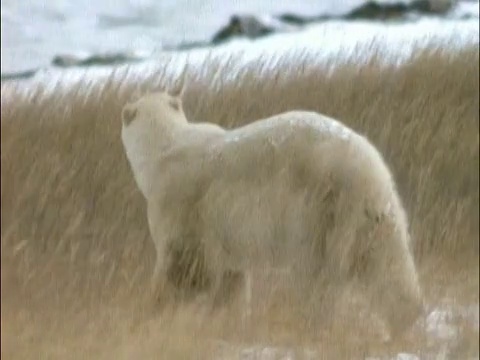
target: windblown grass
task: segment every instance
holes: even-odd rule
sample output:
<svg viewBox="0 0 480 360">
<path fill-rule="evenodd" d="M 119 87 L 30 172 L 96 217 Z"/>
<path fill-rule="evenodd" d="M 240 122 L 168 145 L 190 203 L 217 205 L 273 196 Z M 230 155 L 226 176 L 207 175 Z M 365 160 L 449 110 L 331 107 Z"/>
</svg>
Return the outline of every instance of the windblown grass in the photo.
<svg viewBox="0 0 480 360">
<path fill-rule="evenodd" d="M 209 121 L 232 127 L 287 110 L 305 109 L 318 111 L 341 120 L 370 139 L 381 150 L 394 174 L 411 223 L 415 255 L 428 294 L 437 294 L 442 289 L 456 289 L 453 293 L 441 293 L 445 297 L 478 303 L 479 207 L 479 49 L 470 47 L 454 53 L 436 48 L 418 50 L 406 64 L 396 67 L 385 64 L 375 57 L 368 64 L 356 64 L 354 58 L 334 67 L 318 64 L 313 55 L 297 54 L 276 59 L 261 59 L 247 67 L 236 69 L 234 57 L 226 61 L 211 56 L 206 59 L 201 72 L 187 66 L 180 78 L 173 79 L 170 72 L 175 65 L 175 57 L 158 65 L 158 69 L 141 75 L 127 68 L 118 69 L 108 77 L 85 77 L 73 83 L 3 83 L 1 93 L 1 245 L 2 355 L 6 358 L 118 358 L 212 358 L 211 338 L 224 336 L 247 341 L 247 334 L 255 334 L 255 340 L 294 346 L 306 346 L 311 335 L 298 324 L 281 325 L 268 317 L 255 323 L 255 330 L 240 331 L 238 324 L 228 325 L 234 314 L 220 314 L 206 322 L 199 308 L 185 309 L 168 322 L 164 316 L 157 322 L 151 321 L 144 291 L 153 264 L 154 254 L 147 227 L 143 200 L 135 185 L 120 142 L 120 108 L 137 88 L 160 89 L 186 85 L 185 102 L 187 116 L 193 120 Z M 324 336 L 319 350 L 330 357 L 351 358 L 372 352 L 389 353 L 406 347 L 424 352 L 434 345 L 415 339 L 376 349 L 375 335 L 365 332 L 365 338 L 355 340 L 345 331 Z M 462 323 L 464 347 L 470 355 L 478 355 L 478 331 Z M 458 284 L 460 274 L 466 274 L 469 280 Z M 439 298 L 430 297 L 432 304 Z"/>
</svg>

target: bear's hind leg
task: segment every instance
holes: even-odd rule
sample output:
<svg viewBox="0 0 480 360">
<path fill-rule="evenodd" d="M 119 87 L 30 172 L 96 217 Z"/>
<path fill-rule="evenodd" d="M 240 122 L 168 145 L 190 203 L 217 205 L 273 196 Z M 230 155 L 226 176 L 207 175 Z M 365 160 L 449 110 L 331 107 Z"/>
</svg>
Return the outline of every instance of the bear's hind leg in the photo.
<svg viewBox="0 0 480 360">
<path fill-rule="evenodd" d="M 234 296 L 239 292 L 242 282 L 245 281 L 245 277 L 243 273 L 239 271 L 227 270 L 220 277 L 215 283 L 212 290 L 213 300 L 212 305 L 214 309 L 222 307 L 226 305 L 231 302 Z"/>
<path fill-rule="evenodd" d="M 378 225 L 374 239 L 357 264 L 358 276 L 368 301 L 373 311 L 381 315 L 390 332 L 390 336 L 394 337 L 403 333 L 414 324 L 423 311 L 423 299 L 413 258 L 404 239 L 400 235 L 388 218 L 382 218 Z"/>
</svg>

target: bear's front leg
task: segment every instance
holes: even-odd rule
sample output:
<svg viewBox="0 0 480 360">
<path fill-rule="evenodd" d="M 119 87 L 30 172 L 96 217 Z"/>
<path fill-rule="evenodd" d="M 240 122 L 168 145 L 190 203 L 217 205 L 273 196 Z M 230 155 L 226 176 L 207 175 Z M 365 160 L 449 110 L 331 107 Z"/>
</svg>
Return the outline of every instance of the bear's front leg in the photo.
<svg viewBox="0 0 480 360">
<path fill-rule="evenodd" d="M 150 285 L 151 297 L 154 302 L 154 306 L 160 310 L 162 310 L 167 304 L 172 302 L 174 297 L 174 293 L 175 289 L 169 284 L 165 267 L 162 263 L 166 259 L 159 260 L 157 254 L 157 259 L 154 267 Z"/>
<path fill-rule="evenodd" d="M 150 284 L 151 297 L 154 302 L 154 306 L 160 311 L 164 309 L 166 305 L 175 303 L 177 297 L 176 294 L 177 290 L 171 283 L 168 278 L 168 269 L 171 262 L 171 255 L 167 253 L 163 247 L 157 249 L 157 255 Z"/>
<path fill-rule="evenodd" d="M 252 285 L 253 287 L 252 280 L 252 271 L 250 270 L 246 270 L 244 276 L 244 282 L 245 294 L 244 299 L 245 303 L 244 306 L 245 306 L 242 318 L 244 325 L 246 325 L 251 318 L 252 314 L 252 290 L 253 292 Z"/>
<path fill-rule="evenodd" d="M 175 230 L 178 229 L 169 217 L 165 216 L 162 218 L 157 208 L 149 204 L 148 209 L 148 221 L 151 235 L 156 251 L 156 258 L 150 285 L 150 290 L 152 299 L 155 303 L 155 307 L 162 309 L 169 303 L 174 303 L 176 289 L 172 285 L 168 278 L 168 270 L 173 260 L 171 250 L 173 241 L 179 237 L 175 235 Z"/>
</svg>

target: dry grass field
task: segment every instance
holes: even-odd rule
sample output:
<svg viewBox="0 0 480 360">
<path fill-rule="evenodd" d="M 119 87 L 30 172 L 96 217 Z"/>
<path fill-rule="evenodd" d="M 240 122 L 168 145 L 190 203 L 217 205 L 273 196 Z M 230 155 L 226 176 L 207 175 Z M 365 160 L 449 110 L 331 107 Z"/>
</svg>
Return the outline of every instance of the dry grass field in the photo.
<svg viewBox="0 0 480 360">
<path fill-rule="evenodd" d="M 467 306 L 479 307 L 479 51 L 477 46 L 454 52 L 438 48 L 418 49 L 407 63 L 395 68 L 374 57 L 369 63 L 358 63 L 354 57 L 332 67 L 316 63 L 314 55 L 296 54 L 275 59 L 260 59 L 251 66 L 235 70 L 235 58 L 225 61 L 212 56 L 206 59 L 201 72 L 186 67 L 181 78 L 174 79 L 168 73 L 175 65 L 175 57 L 143 75 L 122 67 L 107 77 L 86 75 L 75 83 L 2 83 L 1 90 L 1 353 L 3 359 L 191 359 L 236 358 L 253 346 L 270 346 L 290 349 L 306 359 L 305 348 L 316 352 L 309 358 L 342 359 L 392 356 L 400 352 L 449 359 L 479 358 L 478 321 L 460 312 Z M 257 292 L 264 291 L 270 305 L 252 324 L 242 325 L 235 305 L 217 314 L 206 314 L 200 300 L 162 314 L 153 314 L 144 292 L 153 266 L 154 250 L 148 232 L 144 202 L 135 185 L 120 141 L 120 108 L 137 88 L 161 89 L 183 85 L 186 89 L 184 103 L 189 119 L 208 121 L 232 127 L 293 108 L 313 110 L 338 118 L 357 131 L 364 134 L 380 149 L 394 174 L 410 220 L 415 255 L 430 310 L 453 306 L 449 323 L 458 333 L 448 339 L 434 338 L 428 331 L 428 324 L 420 324 L 408 335 L 389 344 L 382 343 L 373 322 L 353 315 L 354 303 L 333 328 L 322 332 L 310 332 L 296 316 L 287 296 L 267 296 L 273 280 L 266 279 Z"/>
</svg>

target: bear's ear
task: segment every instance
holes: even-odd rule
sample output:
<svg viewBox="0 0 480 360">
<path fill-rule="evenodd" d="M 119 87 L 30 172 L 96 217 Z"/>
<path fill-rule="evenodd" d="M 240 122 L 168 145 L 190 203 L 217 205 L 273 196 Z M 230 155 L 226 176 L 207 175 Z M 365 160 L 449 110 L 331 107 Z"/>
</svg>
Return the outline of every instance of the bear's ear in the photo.
<svg viewBox="0 0 480 360">
<path fill-rule="evenodd" d="M 137 114 L 137 109 L 126 106 L 122 111 L 122 122 L 124 126 L 128 126 L 135 118 Z"/>
</svg>

